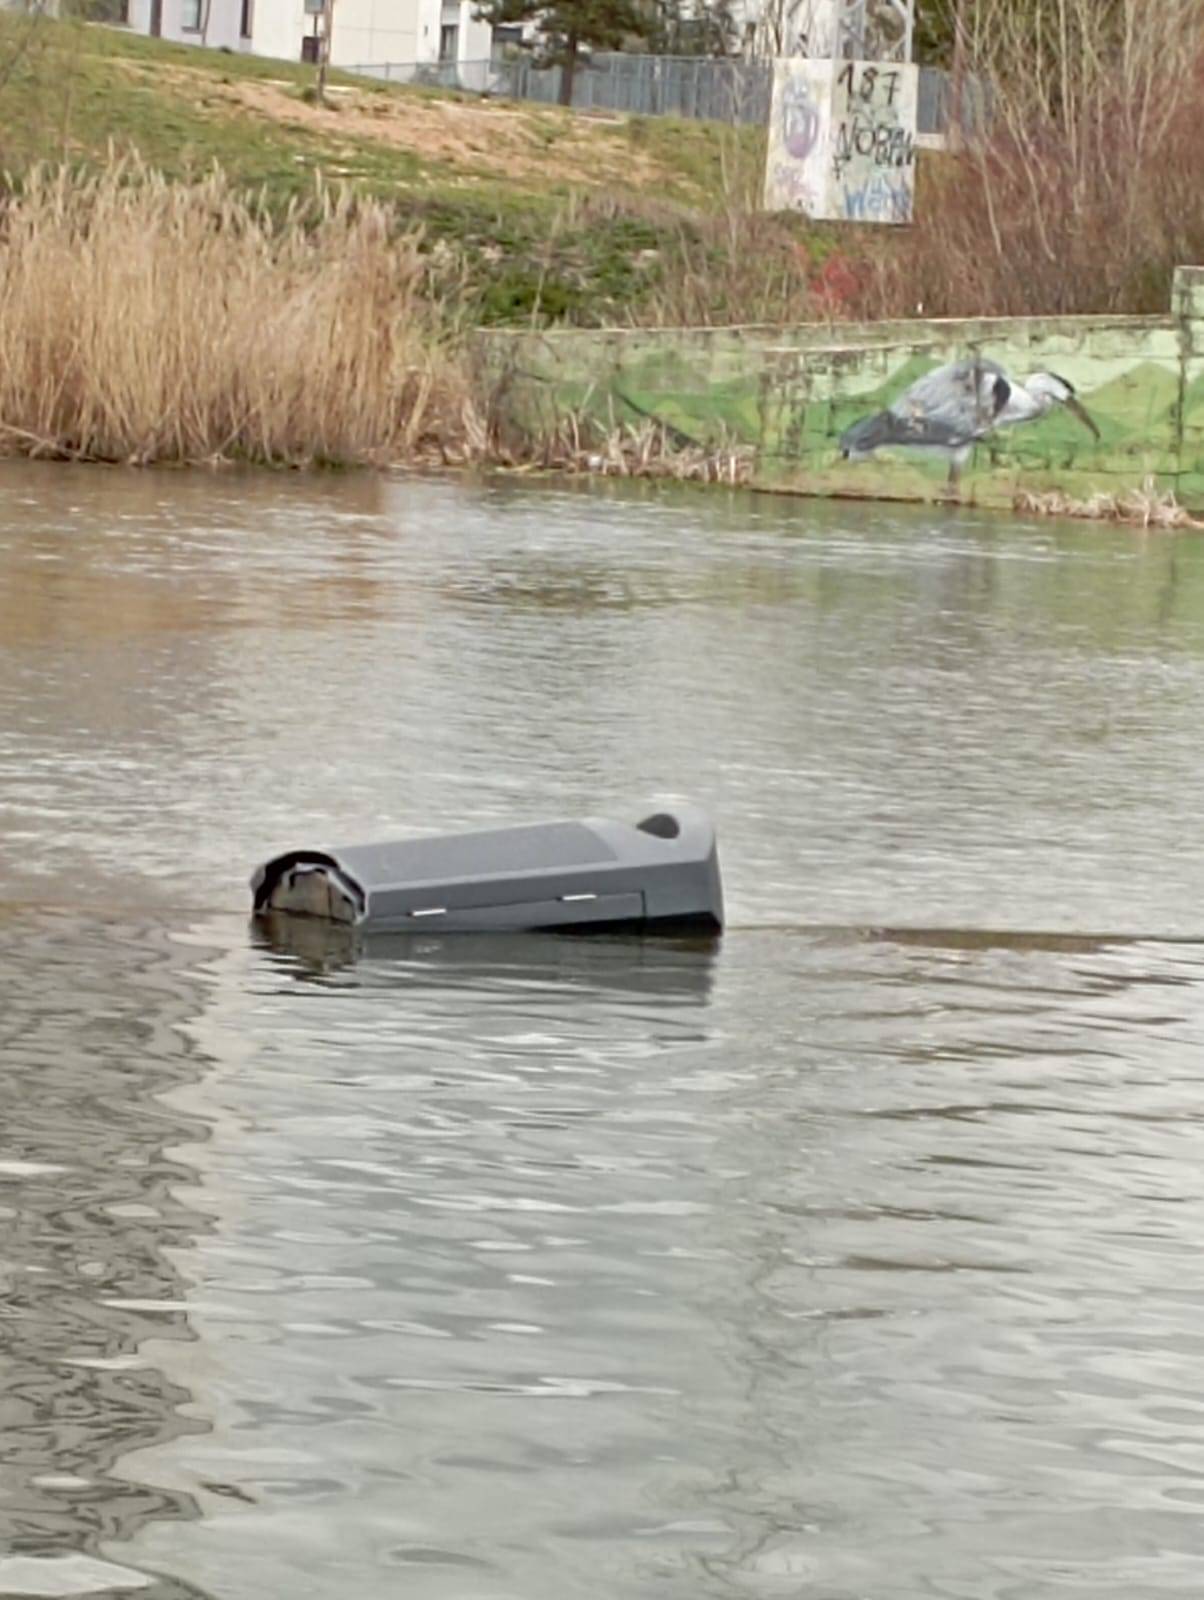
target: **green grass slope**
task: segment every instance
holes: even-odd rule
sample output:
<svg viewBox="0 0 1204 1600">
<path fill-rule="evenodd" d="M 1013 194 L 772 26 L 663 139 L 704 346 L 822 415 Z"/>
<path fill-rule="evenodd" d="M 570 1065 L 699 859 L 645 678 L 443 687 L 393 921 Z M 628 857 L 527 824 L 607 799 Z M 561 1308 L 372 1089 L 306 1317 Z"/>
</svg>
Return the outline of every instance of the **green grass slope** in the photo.
<svg viewBox="0 0 1204 1600">
<path fill-rule="evenodd" d="M 274 210 L 310 193 L 319 177 L 390 201 L 400 227 L 422 226 L 439 283 L 474 319 L 488 323 L 568 321 L 587 324 L 674 319 L 673 296 L 687 284 L 704 317 L 745 321 L 746 272 L 765 268 L 766 250 L 742 264 L 731 240 L 731 215 L 744 212 L 760 163 L 759 134 L 700 122 L 575 114 L 561 109 L 387 85 L 334 73 L 326 107 L 307 102 L 314 71 L 299 64 L 166 43 L 113 27 L 0 13 L 0 162 L 12 183 L 38 161 L 98 164 L 133 154 L 178 180 L 220 164 L 237 184 L 260 191 Z M 780 266 L 775 294 L 798 268 L 797 231 L 779 224 L 767 252 Z"/>
</svg>

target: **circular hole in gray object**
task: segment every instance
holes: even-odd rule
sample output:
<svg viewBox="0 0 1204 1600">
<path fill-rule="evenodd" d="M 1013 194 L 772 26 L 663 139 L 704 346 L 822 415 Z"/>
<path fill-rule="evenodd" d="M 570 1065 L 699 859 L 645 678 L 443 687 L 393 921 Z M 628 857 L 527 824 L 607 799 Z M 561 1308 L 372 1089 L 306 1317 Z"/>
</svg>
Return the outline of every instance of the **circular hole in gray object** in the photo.
<svg viewBox="0 0 1204 1600">
<path fill-rule="evenodd" d="M 657 813 L 646 818 L 637 824 L 638 830 L 665 839 L 676 839 L 680 833 L 680 826 L 676 818 L 668 813 Z"/>
</svg>

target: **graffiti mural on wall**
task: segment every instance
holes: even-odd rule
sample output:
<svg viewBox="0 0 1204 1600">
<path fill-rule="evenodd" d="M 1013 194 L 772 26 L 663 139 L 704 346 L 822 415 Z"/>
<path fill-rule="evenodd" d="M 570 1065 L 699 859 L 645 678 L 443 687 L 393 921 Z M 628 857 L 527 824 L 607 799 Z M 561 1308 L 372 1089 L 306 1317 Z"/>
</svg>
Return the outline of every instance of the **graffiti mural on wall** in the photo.
<svg viewBox="0 0 1204 1600">
<path fill-rule="evenodd" d="M 834 109 L 834 145 L 831 156 L 835 213 L 853 221 L 910 222 L 914 196 L 916 119 L 918 76 L 916 67 L 845 62 L 836 73 Z"/>
<path fill-rule="evenodd" d="M 817 219 L 889 223 L 909 223 L 914 202 L 915 146 L 918 69 L 912 65 L 798 58 L 776 62 L 766 165 L 765 208 L 772 210 L 797 210 Z"/>
<path fill-rule="evenodd" d="M 826 183 L 825 158 L 831 142 L 830 65 L 829 61 L 794 58 L 776 62 L 766 160 L 765 207 L 770 210 L 796 210 L 814 218 L 824 215 Z"/>
<path fill-rule="evenodd" d="M 1098 437 L 1062 402 L 1024 426 L 994 431 L 976 443 L 964 467 L 963 494 L 982 504 L 1010 505 L 1017 490 L 1056 488 L 1075 495 L 1131 490 L 1148 478 L 1178 494 L 1183 505 L 1204 510 L 1204 266 L 1176 271 L 1173 314 L 1163 317 L 1076 317 L 748 328 L 492 334 L 481 339 L 515 425 L 537 434 L 561 426 L 566 415 L 593 420 L 603 432 L 621 423 L 661 423 L 678 443 L 707 446 L 739 444 L 753 452 L 756 485 L 809 493 L 924 499 L 945 494 L 949 460 L 885 446 L 863 461 L 842 460 L 841 437 L 852 424 L 897 403 L 921 379 L 948 363 L 974 357 L 994 362 L 1022 383 L 1035 373 L 1058 374 L 1092 418 Z"/>
</svg>

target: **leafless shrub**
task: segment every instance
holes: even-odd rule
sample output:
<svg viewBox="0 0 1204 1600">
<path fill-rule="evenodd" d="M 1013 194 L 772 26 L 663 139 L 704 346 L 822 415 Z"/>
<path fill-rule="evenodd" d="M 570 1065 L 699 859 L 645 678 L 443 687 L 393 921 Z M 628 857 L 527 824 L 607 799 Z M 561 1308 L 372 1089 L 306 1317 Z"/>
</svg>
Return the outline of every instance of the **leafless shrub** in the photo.
<svg viewBox="0 0 1204 1600">
<path fill-rule="evenodd" d="M 1165 311 L 1174 265 L 1204 255 L 1204 207 L 1200 203 L 1199 175 L 1204 169 L 1204 4 L 1192 0 L 962 0 L 957 69 L 992 85 L 991 114 L 982 130 L 967 132 L 958 151 L 933 163 L 922 185 L 914 229 L 882 248 L 867 310 L 908 314 L 920 303 L 928 315 Z"/>
<path fill-rule="evenodd" d="M 817 309 L 812 289 L 810 260 L 806 249 L 773 217 L 734 212 L 725 217 L 677 227 L 666 238 L 659 284 L 640 308 L 639 322 L 655 326 L 720 326 L 737 324 L 790 323 L 815 319 Z"/>
</svg>

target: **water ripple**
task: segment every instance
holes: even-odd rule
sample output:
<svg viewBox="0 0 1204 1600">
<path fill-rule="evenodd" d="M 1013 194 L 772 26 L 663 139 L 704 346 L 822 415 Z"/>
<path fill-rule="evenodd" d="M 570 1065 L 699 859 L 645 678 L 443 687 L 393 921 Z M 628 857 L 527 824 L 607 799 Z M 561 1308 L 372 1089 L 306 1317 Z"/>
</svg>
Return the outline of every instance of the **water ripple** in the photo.
<svg viewBox="0 0 1204 1600">
<path fill-rule="evenodd" d="M 140 1592 L 150 1600 L 377 1600 L 702 1600 L 1055 1600 L 1067 1594 L 1137 1600 L 1199 1591 L 1204 1480 L 1201 1299 L 1204 970 L 1199 731 L 1204 695 L 1204 543 L 1078 529 L 625 488 L 599 494 L 413 481 L 7 471 L 11 497 L 0 523 L 0 1051 L 0 1593 Z M 582 810 L 647 792 L 697 795 L 719 818 L 734 926 L 721 945 L 542 938 L 370 941 L 311 926 L 249 930 L 245 873 L 288 842 Z"/>
</svg>

